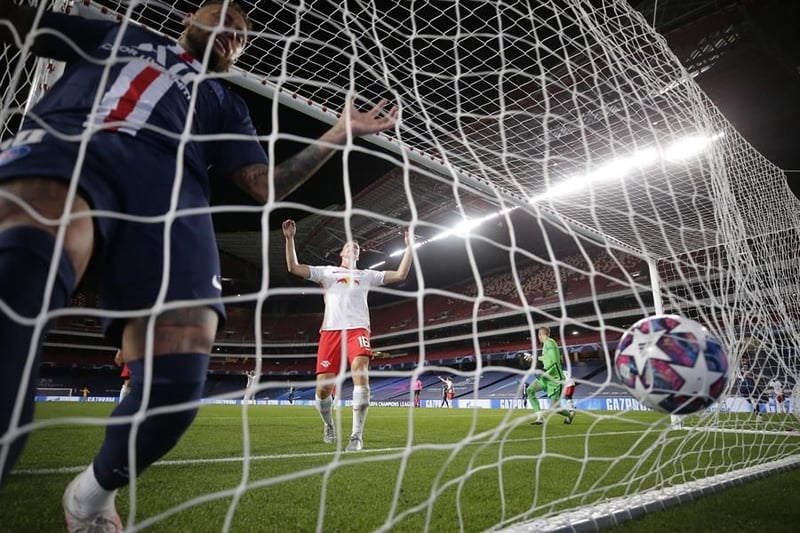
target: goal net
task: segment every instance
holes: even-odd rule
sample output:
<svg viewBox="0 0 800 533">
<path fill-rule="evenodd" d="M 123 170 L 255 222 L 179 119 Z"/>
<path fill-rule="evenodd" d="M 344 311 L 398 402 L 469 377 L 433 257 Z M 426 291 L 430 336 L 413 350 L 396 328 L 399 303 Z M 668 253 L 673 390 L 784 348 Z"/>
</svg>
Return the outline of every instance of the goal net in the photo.
<svg viewBox="0 0 800 533">
<path fill-rule="evenodd" d="M 218 243 L 238 286 L 225 290 L 230 319 L 216 341 L 212 370 L 237 376 L 238 390 L 212 393 L 203 402 L 239 400 L 245 392 L 244 369 L 256 368 L 263 375 L 248 399 L 221 412 L 204 405 L 184 444 L 121 492 L 123 519 L 130 528 L 197 529 L 196 510 L 217 530 L 262 530 L 265 524 L 297 524 L 297 530 L 443 531 L 597 529 L 800 464 L 797 399 L 800 338 L 800 204 L 787 187 L 782 171 L 759 154 L 722 116 L 657 33 L 624 1 L 553 0 L 539 1 L 294 1 L 244 2 L 253 25 L 247 49 L 227 81 L 269 119 L 261 141 L 271 151 L 282 142 L 310 142 L 313 136 L 280 119 L 286 108 L 330 125 L 348 94 L 356 93 L 360 108 L 387 99 L 401 111 L 397 129 L 345 146 L 335 186 L 344 190 L 345 202 L 321 206 L 291 197 L 260 210 L 262 231 L 218 232 Z M 313 400 L 313 364 L 322 307 L 321 291 L 285 279 L 283 235 L 267 221 L 289 207 L 297 213 L 300 263 L 332 263 L 345 240 L 358 239 L 375 269 L 395 269 L 404 228 L 418 235 L 410 283 L 376 289 L 372 309 L 372 401 L 362 454 L 344 454 L 352 388 L 349 374 L 339 376 L 336 417 L 340 435 L 335 447 L 322 447 Z M 699 320 L 722 342 L 731 364 L 728 385 L 719 403 L 679 420 L 647 410 L 627 393 L 614 374 L 614 350 L 623 332 L 640 318 L 665 312 Z M 576 381 L 574 423 L 567 425 L 550 409 L 538 428 L 522 392 L 537 374 L 538 327 L 547 326 L 563 351 L 565 368 Z M 4 48 L 2 139 L 14 135 L 21 116 L 60 68 Z M 67 6 L 85 16 L 100 16 L 142 25 L 176 39 L 183 17 L 200 2 L 85 2 Z M 63 457 L 64 464 L 43 467 L 27 451 L 18 468 L 17 488 L 91 461 L 91 455 Z M 422 407 L 440 407 L 446 400 L 439 378 L 445 375 L 454 381 L 453 411 L 415 408 L 411 381 L 423 380 Z M 59 311 L 56 332 L 83 315 L 103 316 L 102 305 Z M 388 167 L 358 191 L 351 188 L 368 171 L 361 156 Z M 32 428 L 29 448 L 37 449 L 36 434 L 59 430 L 57 422 L 43 421 Z M 152 497 L 149 479 L 171 490 L 167 498 Z M 189 470 L 201 464 L 205 475 L 194 484 Z M 220 442 L 215 425 L 236 445 Z"/>
</svg>

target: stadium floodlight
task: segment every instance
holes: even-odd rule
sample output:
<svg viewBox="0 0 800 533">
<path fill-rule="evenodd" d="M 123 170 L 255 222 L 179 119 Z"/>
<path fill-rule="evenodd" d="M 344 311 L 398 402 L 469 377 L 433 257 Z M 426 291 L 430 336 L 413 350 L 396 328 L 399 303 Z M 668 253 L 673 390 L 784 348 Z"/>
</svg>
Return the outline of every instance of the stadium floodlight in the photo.
<svg viewBox="0 0 800 533">
<path fill-rule="evenodd" d="M 389 255 L 389 257 L 393 257 L 401 255 L 405 252 L 405 248 L 401 248 L 393 252 Z M 423 241 L 419 242 L 416 242 L 413 247 L 418 248 L 423 245 L 430 241 Z"/>
<path fill-rule="evenodd" d="M 513 208 L 507 208 L 503 210 L 491 213 L 483 217 L 475 219 L 467 219 L 460 222 L 455 226 L 433 237 L 425 242 L 431 242 L 454 235 L 461 236 L 466 236 L 474 229 L 480 226 L 485 222 L 498 217 L 505 213 L 510 211 Z"/>
<path fill-rule="evenodd" d="M 452 228 L 444 231 L 426 240 L 414 243 L 414 248 L 418 248 L 425 245 L 442 239 L 448 237 L 456 235 L 465 237 L 474 229 L 478 227 L 487 221 L 496 218 L 514 210 L 518 206 L 512 206 L 476 219 L 467 219 L 462 221 Z M 406 248 L 400 248 L 389 254 L 389 257 L 395 257 L 403 254 Z M 383 265 L 386 261 L 381 261 L 368 268 L 375 268 Z"/>
<path fill-rule="evenodd" d="M 707 148 L 713 142 L 723 137 L 724 133 L 721 132 L 711 136 L 689 136 L 674 143 L 665 150 L 663 154 L 664 159 L 671 162 L 678 162 L 688 159 L 697 155 Z"/>
<path fill-rule="evenodd" d="M 532 204 L 570 194 L 584 189 L 591 184 L 606 181 L 623 179 L 629 175 L 635 170 L 641 170 L 655 164 L 660 160 L 674 163 L 690 158 L 699 154 L 713 142 L 722 137 L 724 133 L 718 133 L 711 136 L 699 135 L 685 137 L 675 142 L 662 151 L 650 147 L 639 150 L 628 156 L 615 158 L 603 164 L 593 171 L 583 175 L 573 176 L 550 187 L 544 192 L 531 197 L 528 201 Z"/>
<path fill-rule="evenodd" d="M 656 164 L 661 160 L 674 163 L 688 159 L 701 153 L 713 142 L 723 137 L 723 132 L 712 135 L 696 135 L 684 137 L 673 143 L 662 151 L 649 147 L 641 149 L 630 155 L 615 158 L 601 165 L 591 172 L 569 178 L 550 187 L 544 192 L 529 198 L 528 203 L 533 204 L 574 193 L 584 189 L 591 184 L 606 181 L 623 179 L 636 170 L 641 170 Z M 511 212 L 519 206 L 511 206 L 477 219 L 467 219 L 460 222 L 453 227 L 438 234 L 427 240 L 416 243 L 415 248 L 452 236 L 466 237 L 472 231 L 485 222 Z M 388 256 L 395 257 L 403 254 L 404 249 L 397 249 Z M 383 265 L 385 260 L 369 267 L 373 268 Z"/>
</svg>

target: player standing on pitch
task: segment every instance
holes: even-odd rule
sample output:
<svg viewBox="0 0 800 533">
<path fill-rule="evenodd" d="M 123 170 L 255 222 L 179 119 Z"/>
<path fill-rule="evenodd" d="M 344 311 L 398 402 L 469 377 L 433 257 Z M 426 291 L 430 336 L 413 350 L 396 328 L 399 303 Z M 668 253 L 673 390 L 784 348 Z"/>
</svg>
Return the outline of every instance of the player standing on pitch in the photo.
<svg viewBox="0 0 800 533">
<path fill-rule="evenodd" d="M 541 326 L 538 330 L 538 337 L 542 345 L 542 354 L 539 358 L 543 365 L 544 372 L 530 384 L 527 390 L 528 399 L 532 408 L 536 414 L 534 425 L 544 424 L 540 405 L 536 393 L 544 390 L 551 402 L 551 406 L 555 407 L 560 403 L 565 376 L 562 367 L 562 358 L 558 345 L 550 336 L 549 328 Z M 574 409 L 555 411 L 560 415 L 565 417 L 564 424 L 571 424 L 575 415 Z"/>
<path fill-rule="evenodd" d="M 260 378 L 260 374 L 258 374 L 254 368 L 250 370 L 245 372 L 246 378 L 246 382 L 245 393 L 243 399 L 243 403 L 251 403 L 255 396 L 255 390 L 258 386 Z"/>
<path fill-rule="evenodd" d="M 258 140 L 244 100 L 204 72 L 226 72 L 243 52 L 250 24 L 243 10 L 233 2 L 209 1 L 183 19 L 185 29 L 177 43 L 136 25 L 86 19 L 19 6 L 10 0 L 0 0 L 0 41 L 12 45 L 27 38 L 38 16 L 33 54 L 71 63 L 63 76 L 32 109 L 17 136 L 0 157 L 0 299 L 14 313 L 0 312 L 0 342 L 3 347 L 3 370 L 0 374 L 0 418 L 2 483 L 17 460 L 26 436 L 9 438 L 32 420 L 43 332 L 13 316 L 30 319 L 69 305 L 71 294 L 93 255 L 102 257 L 103 268 L 100 292 L 104 309 L 131 312 L 130 318 L 116 318 L 105 324 L 108 343 L 121 348 L 131 372 L 131 392 L 114 410 L 112 417 L 129 417 L 142 407 L 167 411 L 136 423 L 135 471 L 129 471 L 129 424 L 108 424 L 103 443 L 91 466 L 72 481 L 63 500 L 69 530 L 121 531 L 121 523 L 114 506 L 115 492 L 176 445 L 195 417 L 197 407 L 174 412 L 162 408 L 172 405 L 199 402 L 205 383 L 210 351 L 223 312 L 219 260 L 209 208 L 210 174 L 230 180 L 262 203 L 283 198 L 312 175 L 351 136 L 375 133 L 395 125 L 396 108 L 382 114 L 385 101 L 363 114 L 349 101 L 340 119 L 319 140 L 270 171 L 268 157 Z M 169 264 L 165 301 L 204 301 L 149 316 L 141 314 L 158 300 L 167 257 Z M 159 219 L 148 223 L 94 215 L 90 210 Z M 150 395 L 144 398 L 145 352 L 152 351 Z M 168 219 L 169 245 L 165 251 L 165 216 L 177 208 L 191 213 Z M 16 405 L 19 386 L 27 388 L 23 405 Z M 191 136 L 184 135 L 187 121 L 191 124 Z"/>
<path fill-rule="evenodd" d="M 454 398 L 454 386 L 452 380 L 450 376 L 443 378 L 441 376 L 437 376 L 439 380 L 443 383 L 442 388 L 442 402 L 439 407 L 451 408 L 452 407 L 450 403 Z"/>
<path fill-rule="evenodd" d="M 573 397 L 576 384 L 572 377 L 570 372 L 565 372 L 564 395 L 568 409 L 574 410 L 574 404 Z"/>
<path fill-rule="evenodd" d="M 783 383 L 776 377 L 769 381 L 767 386 L 772 390 L 772 395 L 774 398 L 776 405 L 776 412 L 782 414 L 786 413 L 785 404 L 785 397 L 783 387 Z"/>
<path fill-rule="evenodd" d="M 123 384 L 120 391 L 119 398 L 120 403 L 129 394 L 131 389 L 130 384 L 130 380 L 131 376 L 130 371 L 125 361 L 121 350 L 117 350 L 114 359 L 114 363 L 119 367 L 121 367 L 120 377 L 123 378 Z"/>
<path fill-rule="evenodd" d="M 414 240 L 410 230 L 405 233 L 405 252 L 396 270 L 384 271 L 356 269 L 360 251 L 358 243 L 350 241 L 344 244 L 340 253 L 341 266 L 309 266 L 298 262 L 294 239 L 297 227 L 293 220 L 285 220 L 283 224 L 287 269 L 291 274 L 319 284 L 325 292 L 325 307 L 317 355 L 316 374 L 316 406 L 324 423 L 323 442 L 335 443 L 335 432 L 331 411 L 331 391 L 337 374 L 345 368 L 342 364 L 343 350 L 350 365 L 354 387 L 352 403 L 353 414 L 352 431 L 346 451 L 360 451 L 363 447 L 363 430 L 369 405 L 370 395 L 368 371 L 372 352 L 370 341 L 370 320 L 367 296 L 371 288 L 405 280 L 410 270 Z"/>
</svg>

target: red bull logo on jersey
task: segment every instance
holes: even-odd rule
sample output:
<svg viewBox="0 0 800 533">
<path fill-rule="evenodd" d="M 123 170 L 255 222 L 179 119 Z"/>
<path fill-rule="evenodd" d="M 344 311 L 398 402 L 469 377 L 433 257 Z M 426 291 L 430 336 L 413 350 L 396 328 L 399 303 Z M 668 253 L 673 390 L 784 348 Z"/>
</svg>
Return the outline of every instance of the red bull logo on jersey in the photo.
<svg viewBox="0 0 800 533">
<path fill-rule="evenodd" d="M 350 276 L 345 276 L 336 279 L 336 284 L 355 285 L 360 285 L 360 281 L 357 279 L 353 278 Z"/>
</svg>

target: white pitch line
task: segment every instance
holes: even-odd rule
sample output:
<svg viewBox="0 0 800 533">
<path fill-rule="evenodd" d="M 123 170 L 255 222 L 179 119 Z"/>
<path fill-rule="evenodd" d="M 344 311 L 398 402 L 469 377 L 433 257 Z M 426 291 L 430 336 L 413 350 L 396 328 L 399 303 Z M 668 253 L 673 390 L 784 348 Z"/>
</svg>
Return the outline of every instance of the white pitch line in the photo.
<svg viewBox="0 0 800 533">
<path fill-rule="evenodd" d="M 753 430 L 737 428 L 720 428 L 685 426 L 681 429 L 688 432 L 706 433 L 731 433 L 740 434 L 800 437 L 800 432 L 792 429 L 783 431 L 771 430 Z M 331 456 L 339 455 L 345 457 L 351 457 L 343 449 L 320 452 L 291 453 L 277 454 L 255 455 L 249 458 L 250 462 Z M 152 466 L 179 466 L 209 464 L 218 464 L 244 462 L 244 457 L 228 457 L 166 460 L 157 462 Z M 16 469 L 14 474 L 35 476 L 42 475 L 65 474 L 74 474 L 83 471 L 88 465 L 79 465 L 53 468 Z M 427 444 L 423 443 L 412 445 L 412 452 L 428 450 L 449 450 L 456 446 L 484 445 L 493 441 L 482 439 L 473 441 L 445 444 Z M 547 440 L 558 440 L 562 439 L 610 436 L 619 436 L 620 432 L 583 434 L 547 436 Z M 406 447 L 390 447 L 392 448 L 368 449 L 363 450 L 358 454 L 401 454 L 406 452 Z M 533 441 L 540 440 L 542 435 L 529 438 L 505 439 L 504 443 Z M 625 434 L 637 433 L 641 431 L 626 431 Z"/>
<path fill-rule="evenodd" d="M 270 461 L 287 459 L 332 456 L 352 457 L 358 455 L 390 454 L 395 453 L 399 455 L 406 452 L 406 446 L 386 448 L 365 449 L 355 454 L 346 453 L 343 449 L 320 452 L 256 455 L 250 456 L 249 461 Z M 229 457 L 165 460 L 156 462 L 153 466 L 179 466 L 209 464 L 217 464 L 243 462 L 245 457 Z M 78 473 L 86 469 L 88 465 L 77 465 L 52 468 L 41 468 L 19 469 L 14 470 L 14 474 L 36 476 L 40 475 L 69 474 Z M 450 450 L 455 447 L 461 447 L 486 444 L 492 442 L 491 440 L 484 439 L 465 442 L 444 444 L 422 443 L 412 445 L 412 452 L 436 450 Z M 503 443 L 516 442 L 527 442 L 541 440 L 542 435 L 527 438 L 505 439 Z M 547 436 L 548 440 L 571 438 L 579 437 L 584 438 L 588 436 L 584 433 L 571 435 Z M 596 433 L 590 435 L 594 437 L 619 435 L 619 431 L 611 433 Z M 629 433 L 640 433 L 638 432 L 625 432 Z M 496 444 L 501 441 L 495 440 Z"/>
</svg>

